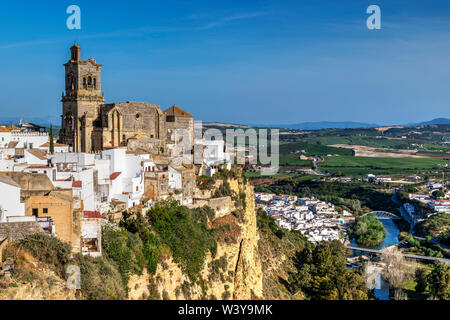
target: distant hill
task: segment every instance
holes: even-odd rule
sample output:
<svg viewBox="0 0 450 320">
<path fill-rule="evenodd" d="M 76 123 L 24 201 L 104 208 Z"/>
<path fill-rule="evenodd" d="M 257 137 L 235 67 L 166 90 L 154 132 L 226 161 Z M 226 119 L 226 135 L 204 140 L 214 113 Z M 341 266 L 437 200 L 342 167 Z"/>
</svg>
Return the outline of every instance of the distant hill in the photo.
<svg viewBox="0 0 450 320">
<path fill-rule="evenodd" d="M 51 122 L 53 126 L 57 126 L 61 125 L 61 119 L 59 116 L 43 117 L 11 117 L 1 116 L 0 119 L 0 124 L 2 125 L 17 124 L 22 120 L 22 122 L 27 122 L 32 123 L 43 126 L 49 126 Z"/>
<path fill-rule="evenodd" d="M 202 125 L 206 127 L 219 127 L 236 128 L 250 128 L 250 126 L 246 125 L 233 124 L 229 123 L 211 122 L 203 122 Z"/>
<path fill-rule="evenodd" d="M 336 122 L 323 121 L 319 122 L 306 122 L 294 124 L 267 125 L 255 125 L 261 127 L 269 127 L 289 129 L 304 130 L 312 130 L 329 129 L 333 128 L 340 129 L 363 128 L 368 127 L 378 127 L 378 124 L 373 124 L 357 122 L 346 121 L 342 122 Z"/>
<path fill-rule="evenodd" d="M 450 125 L 450 119 L 448 118 L 437 118 L 429 121 L 417 123 L 407 124 L 410 126 L 417 126 L 434 125 Z"/>
</svg>

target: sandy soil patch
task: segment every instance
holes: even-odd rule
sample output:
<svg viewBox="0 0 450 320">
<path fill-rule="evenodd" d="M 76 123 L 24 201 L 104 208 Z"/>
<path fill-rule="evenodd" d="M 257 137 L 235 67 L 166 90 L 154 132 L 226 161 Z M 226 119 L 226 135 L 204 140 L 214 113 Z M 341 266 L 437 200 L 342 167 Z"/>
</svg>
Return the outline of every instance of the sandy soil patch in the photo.
<svg viewBox="0 0 450 320">
<path fill-rule="evenodd" d="M 430 156 L 424 155 L 416 155 L 413 153 L 417 153 L 418 150 L 393 149 L 381 148 L 377 148 L 365 146 L 355 145 L 336 144 L 330 146 L 332 147 L 345 148 L 349 149 L 353 149 L 355 152 L 355 156 L 366 157 L 392 158 L 430 158 Z M 380 150 L 385 150 L 385 152 L 378 151 Z"/>
</svg>

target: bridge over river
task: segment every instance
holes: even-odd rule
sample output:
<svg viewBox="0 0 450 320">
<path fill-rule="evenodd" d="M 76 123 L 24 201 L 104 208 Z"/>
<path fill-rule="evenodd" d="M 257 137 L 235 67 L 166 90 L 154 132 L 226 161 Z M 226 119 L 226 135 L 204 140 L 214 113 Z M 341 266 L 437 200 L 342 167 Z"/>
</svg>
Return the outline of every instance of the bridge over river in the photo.
<svg viewBox="0 0 450 320">
<path fill-rule="evenodd" d="M 418 255 L 402 254 L 405 258 L 415 259 L 420 260 L 437 261 L 450 265 L 450 259 L 441 258 L 425 256 Z M 383 250 L 372 249 L 364 248 L 349 245 L 345 247 L 349 248 L 348 249 L 371 253 L 381 254 L 382 255 L 384 253 Z"/>
<path fill-rule="evenodd" d="M 369 212 L 361 216 L 363 217 L 369 214 L 375 214 L 378 219 L 383 220 L 388 219 L 392 219 L 397 220 L 395 219 L 400 219 L 402 218 L 392 213 L 384 211 L 371 211 L 373 212 Z"/>
</svg>

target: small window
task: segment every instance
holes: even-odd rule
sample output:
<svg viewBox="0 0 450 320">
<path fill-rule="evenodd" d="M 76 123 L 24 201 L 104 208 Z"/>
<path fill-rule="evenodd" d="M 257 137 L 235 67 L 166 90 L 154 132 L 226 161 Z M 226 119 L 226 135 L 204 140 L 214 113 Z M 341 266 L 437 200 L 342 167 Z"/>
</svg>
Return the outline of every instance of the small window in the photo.
<svg viewBox="0 0 450 320">
<path fill-rule="evenodd" d="M 43 213 L 46 214 L 48 213 L 48 208 L 43 208 Z"/>
<path fill-rule="evenodd" d="M 126 136 L 124 134 L 122 137 L 123 141 L 127 140 L 126 139 Z"/>
<path fill-rule="evenodd" d="M 32 211 L 32 215 L 36 217 L 38 216 L 38 209 L 37 208 L 33 208 Z"/>
<path fill-rule="evenodd" d="M 139 191 L 139 187 L 137 185 L 136 187 L 136 191 Z"/>
<path fill-rule="evenodd" d="M 138 113 L 135 115 L 136 119 L 139 119 L 140 118 L 140 114 Z"/>
</svg>

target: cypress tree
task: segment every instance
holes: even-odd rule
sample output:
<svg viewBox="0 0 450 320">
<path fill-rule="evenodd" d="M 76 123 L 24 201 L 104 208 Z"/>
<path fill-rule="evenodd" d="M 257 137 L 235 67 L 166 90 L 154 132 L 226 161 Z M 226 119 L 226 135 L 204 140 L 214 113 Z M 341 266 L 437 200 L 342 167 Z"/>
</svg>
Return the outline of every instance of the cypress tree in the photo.
<svg viewBox="0 0 450 320">
<path fill-rule="evenodd" d="M 54 153 L 54 149 L 53 132 L 52 126 L 50 123 L 50 129 L 49 140 L 50 138 L 49 144 L 49 148 L 50 154 L 53 154 Z"/>
</svg>

